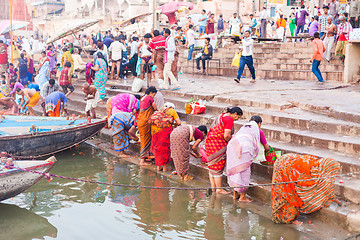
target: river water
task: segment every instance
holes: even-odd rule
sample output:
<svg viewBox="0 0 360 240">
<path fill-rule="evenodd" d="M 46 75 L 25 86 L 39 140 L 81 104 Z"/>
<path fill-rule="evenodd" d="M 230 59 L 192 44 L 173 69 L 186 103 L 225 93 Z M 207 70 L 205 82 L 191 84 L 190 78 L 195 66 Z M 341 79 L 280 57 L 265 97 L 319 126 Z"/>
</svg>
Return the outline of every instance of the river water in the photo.
<svg viewBox="0 0 360 240">
<path fill-rule="evenodd" d="M 63 239 L 67 240 L 76 239 L 172 239 L 315 239 L 311 226 L 306 229 L 297 229 L 290 225 L 274 224 L 260 212 L 269 207 L 260 205 L 251 210 L 234 205 L 228 198 L 220 197 L 213 194 L 210 198 L 203 192 L 196 192 L 169 190 L 132 189 L 120 187 L 84 183 L 60 179 L 53 179 L 49 184 L 47 180 L 43 179 L 27 191 L 11 199 L 4 201 L 0 204 L 0 240 L 51 239 Z M 179 186 L 178 182 L 149 170 L 142 169 L 119 159 L 83 143 L 79 147 L 56 155 L 58 162 L 50 172 L 58 175 L 114 183 L 136 184 L 158 186 Z"/>
</svg>

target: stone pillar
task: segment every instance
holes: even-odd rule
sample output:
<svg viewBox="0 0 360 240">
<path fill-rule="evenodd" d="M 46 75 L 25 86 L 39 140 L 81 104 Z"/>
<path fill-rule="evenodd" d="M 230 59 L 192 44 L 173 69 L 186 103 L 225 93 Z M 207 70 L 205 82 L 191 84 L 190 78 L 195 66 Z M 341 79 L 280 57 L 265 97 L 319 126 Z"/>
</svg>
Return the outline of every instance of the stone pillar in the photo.
<svg viewBox="0 0 360 240">
<path fill-rule="evenodd" d="M 351 83 L 353 80 L 353 76 L 358 74 L 360 61 L 359 62 L 360 56 L 360 40 L 352 40 L 354 41 L 349 41 L 347 45 L 346 44 L 345 54 L 344 71 L 343 78 L 344 83 Z"/>
</svg>

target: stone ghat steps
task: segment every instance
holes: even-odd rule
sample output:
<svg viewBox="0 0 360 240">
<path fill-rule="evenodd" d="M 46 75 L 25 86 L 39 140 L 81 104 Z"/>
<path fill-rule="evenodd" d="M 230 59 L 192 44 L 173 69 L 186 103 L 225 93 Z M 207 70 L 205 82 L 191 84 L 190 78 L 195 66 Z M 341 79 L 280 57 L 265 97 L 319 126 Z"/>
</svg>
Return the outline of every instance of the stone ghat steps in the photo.
<svg viewBox="0 0 360 240">
<path fill-rule="evenodd" d="M 251 107 L 268 109 L 280 111 L 290 108 L 294 107 L 294 103 L 299 108 L 312 113 L 319 114 L 333 118 L 338 120 L 339 119 L 350 122 L 360 123 L 360 115 L 356 113 L 352 112 L 343 111 L 335 110 L 329 107 L 317 106 L 309 104 L 297 103 L 299 102 L 290 103 L 289 101 L 285 101 L 281 100 L 281 98 L 271 102 L 251 99 L 247 98 L 241 98 L 241 94 L 237 91 L 223 95 L 219 94 L 220 95 L 197 93 L 187 93 L 176 91 L 164 91 L 167 96 L 171 96 L 190 99 L 192 98 L 205 100 L 220 103 L 226 103 L 232 106 L 247 106 Z M 107 91 L 110 93 L 115 87 L 114 91 L 120 90 L 124 92 L 132 93 L 131 88 L 132 80 L 126 82 L 120 81 L 115 84 L 110 82 L 107 85 Z M 312 88 L 315 90 L 324 89 L 320 86 Z M 145 91 L 144 87 L 143 90 L 141 94 Z M 307 87 L 306 90 L 310 90 Z M 81 83 L 80 88 L 81 90 Z"/>
<path fill-rule="evenodd" d="M 347 236 L 350 236 L 351 233 L 335 223 L 327 221 L 320 216 L 325 215 L 314 214 L 304 215 L 302 214 L 297 218 L 305 223 L 299 228 L 293 224 L 281 225 L 275 225 L 274 223 L 272 227 L 279 228 L 279 236 L 283 236 L 283 232 L 287 230 L 288 238 L 290 231 L 295 230 L 301 232 L 301 236 L 297 231 L 294 235 L 290 234 L 290 236 L 294 239 L 301 237 L 312 239 L 336 239 L 341 239 Z M 208 187 L 210 184 L 205 170 L 194 161 L 191 161 L 189 170 L 191 174 L 195 176 L 204 174 L 205 178 L 196 177 L 193 181 L 185 182 L 181 182 L 180 178 L 176 175 L 172 176 L 167 172 L 157 172 L 155 165 L 142 167 L 143 168 L 170 178 L 174 181 L 179 182 L 179 187 L 187 186 L 190 187 Z M 210 198 L 210 202 L 216 198 L 216 200 L 227 201 L 234 204 L 234 209 L 239 208 L 243 210 L 250 211 L 268 219 L 271 219 L 271 209 L 269 204 L 263 202 L 263 199 L 259 198 L 251 204 L 246 204 L 235 202 L 230 195 L 224 196 L 219 196 L 213 195 Z M 96 138 L 85 142 L 95 147 L 114 155 L 117 155 L 111 148 L 110 143 L 102 141 L 102 139 Z M 130 145 L 131 150 L 135 150 L 130 157 L 122 159 L 120 161 L 124 160 L 133 164 L 139 165 L 138 154 L 139 148 L 131 148 L 135 144 Z M 331 226 L 331 231 L 326 231 L 326 238 L 322 229 L 327 229 Z M 349 229 L 349 224 L 345 226 Z M 357 229 L 352 228 L 352 232 Z M 326 211 L 324 208 L 321 212 Z M 255 198 L 255 194 L 251 196 Z M 222 179 L 226 182 L 225 178 Z M 257 194 L 259 191 L 255 191 Z M 355 207 L 352 209 L 356 209 L 356 205 Z"/>
<path fill-rule="evenodd" d="M 293 129 L 313 131 L 322 133 L 351 136 L 357 138 L 360 134 L 360 124 L 352 122 L 333 119 L 333 118 L 322 115 L 307 112 L 297 108 L 292 108 L 283 110 L 261 109 L 258 107 L 249 107 L 240 105 L 244 112 L 244 118 L 247 119 L 254 115 L 261 115 L 263 119 L 264 123 L 266 123 L 278 126 L 288 127 Z M 207 113 L 216 116 L 225 109 L 232 106 L 232 104 L 213 102 L 207 102 Z M 190 98 L 188 99 L 175 96 L 165 97 L 166 100 L 174 103 L 177 109 L 184 109 L 186 104 Z M 81 101 L 84 95 L 78 92 L 74 92 L 69 98 L 71 102 L 76 96 L 77 102 L 82 102 L 85 107 L 85 101 Z M 112 96 L 123 92 L 123 90 L 115 89 L 108 89 L 107 93 Z"/>
<path fill-rule="evenodd" d="M 360 229 L 358 222 L 360 217 L 360 206 L 350 202 L 343 202 L 343 206 L 339 206 L 333 202 L 328 208 L 324 208 L 314 213 L 306 215 L 299 214 L 301 215 L 297 218 L 305 223 L 309 220 L 314 222 L 319 221 L 329 224 L 334 224 L 334 226 L 342 228 L 349 231 L 359 231 Z M 257 186 L 249 188 L 248 193 L 251 197 L 268 204 L 267 208 L 270 208 L 271 198 L 271 186 Z M 191 157 L 189 173 L 193 175 L 198 179 L 208 181 L 208 169 L 199 159 L 195 159 Z M 252 164 L 252 175 L 250 184 L 254 185 L 261 184 L 266 184 L 272 181 L 268 178 L 258 176 L 258 170 L 264 167 L 271 169 L 266 166 L 260 166 L 260 164 Z M 101 138 L 107 141 L 111 141 L 111 131 L 107 129 L 103 129 L 100 135 Z M 92 143 L 106 151 L 110 151 L 107 146 L 103 146 L 101 140 L 93 139 Z M 139 144 L 131 144 L 131 151 L 139 152 Z M 335 187 L 335 191 L 337 195 L 341 187 L 336 180 Z M 222 179 L 224 187 L 227 181 L 225 174 Z M 179 176 L 171 176 L 175 180 L 179 180 Z M 129 161 L 133 162 L 137 165 L 136 160 L 130 159 Z"/>
<path fill-rule="evenodd" d="M 260 60 L 254 58 L 254 64 L 255 70 L 260 69 L 271 70 L 275 69 L 290 70 L 303 70 L 312 71 L 312 64 L 310 63 L 308 58 L 301 59 L 301 62 L 297 60 L 292 63 L 284 63 L 277 59 L 272 60 L 268 58 L 260 58 Z M 324 63 L 320 65 L 319 69 L 323 72 L 343 72 L 344 68 L 344 65 L 331 62 L 331 63 L 324 62 Z M 238 69 L 238 67 L 232 66 L 232 58 L 221 58 L 220 67 L 223 68 L 227 68 Z M 187 67 L 192 67 L 196 68 L 196 63 L 192 61 L 188 61 L 184 59 L 181 65 L 182 68 Z M 219 63 L 215 61 L 209 61 L 209 67 L 214 69 L 219 67 Z M 202 67 L 202 62 L 200 66 Z"/>
<path fill-rule="evenodd" d="M 317 80 L 314 74 L 309 70 L 294 70 L 272 69 L 267 69 L 255 68 L 256 76 L 262 79 L 290 80 L 311 80 L 315 81 Z M 209 68 L 208 73 L 210 75 L 216 75 L 232 77 L 236 77 L 237 75 L 238 69 L 231 67 L 221 67 L 220 70 L 216 67 L 212 67 L 214 68 Z M 343 71 L 330 71 L 326 72 L 321 72 L 325 82 L 328 81 L 343 81 Z M 203 73 L 194 73 L 192 67 L 181 66 L 182 71 L 186 73 L 198 75 Z M 251 74 L 246 66 L 242 76 L 247 78 L 251 78 Z"/>
<path fill-rule="evenodd" d="M 356 205 L 360 203 L 360 180 L 354 174 L 353 177 L 349 176 L 343 177 L 338 177 L 335 183 L 335 192 L 338 197 L 339 198 L 346 201 L 350 204 L 356 204 Z M 272 179 L 273 167 L 254 162 L 252 165 L 252 184 L 257 184 L 270 183 Z M 190 161 L 191 165 L 197 167 L 197 171 L 199 167 L 201 171 L 193 172 L 194 176 L 206 180 L 208 179 L 208 170 L 207 166 L 198 159 L 191 157 Z M 270 203 L 270 186 L 265 186 L 263 187 L 256 187 L 260 189 L 250 193 L 250 195 L 254 196 L 258 199 L 262 199 L 266 202 Z M 103 129 L 100 134 L 101 138 L 109 142 L 112 142 L 112 131 L 109 129 Z M 140 148 L 139 144 L 132 144 L 131 150 L 136 153 L 140 153 Z M 226 178 L 225 176 L 223 180 L 223 185 L 227 185 Z M 294 151 L 290 151 L 293 153 L 299 153 Z M 224 171 L 224 175 L 226 176 L 226 171 Z M 298 154 L 304 154 L 303 152 Z M 341 183 L 338 181 L 342 181 Z M 360 209 L 360 205 L 358 208 Z"/>
<path fill-rule="evenodd" d="M 268 109 L 261 109 L 253 107 L 241 106 L 241 107 L 244 112 L 244 118 L 247 119 L 254 115 L 260 115 L 265 123 L 271 124 L 279 126 L 290 127 L 294 129 L 314 131 L 331 134 L 346 135 L 356 137 L 360 136 L 360 123 L 338 120 L 322 115 L 312 113 L 296 108 L 292 108 L 279 111 Z M 218 114 L 228 107 L 233 106 L 230 104 L 219 103 L 213 102 L 207 102 L 206 112 L 214 115 Z M 188 99 L 177 97 L 165 98 L 175 104 L 177 109 L 184 109 Z"/>
<path fill-rule="evenodd" d="M 294 129 L 289 129 L 286 127 L 280 127 L 276 125 L 264 124 L 263 129 L 264 133 L 267 135 L 267 139 L 271 142 L 272 146 L 285 152 L 295 152 L 301 154 L 311 154 L 323 157 L 328 157 L 330 156 L 342 162 L 342 172 L 346 173 L 350 171 L 360 171 L 360 161 L 358 164 L 358 157 L 354 156 L 347 151 L 347 156 L 338 153 L 342 150 L 341 146 L 349 147 L 353 145 L 357 146 L 359 142 L 353 141 L 349 143 L 343 142 L 343 136 L 336 136 L 323 133 L 314 133 L 311 131 L 302 131 Z M 176 99 L 171 97 L 166 99 L 177 105 L 177 110 L 182 120 L 192 123 L 210 125 L 213 119 L 219 113 L 208 113 L 200 115 L 186 115 L 180 105 L 184 104 L 184 102 L 177 102 Z M 71 110 L 78 115 L 84 115 L 85 103 L 82 96 L 70 95 L 69 106 L 72 106 Z M 97 108 L 97 113 L 101 118 L 106 116 L 106 105 L 99 105 Z M 245 121 L 239 121 L 236 125 L 237 130 Z M 115 94 L 110 93 L 109 95 L 113 95 L 123 91 L 115 91 Z M 339 147 L 332 148 L 333 146 L 337 146 L 338 143 Z M 333 148 L 338 151 L 338 152 L 334 152 Z M 314 147 L 307 147 L 309 146 L 316 146 Z"/>
<path fill-rule="evenodd" d="M 190 99 L 192 98 L 210 101 L 213 103 L 223 103 L 227 106 L 233 106 L 250 107 L 258 109 L 265 109 L 277 111 L 277 112 L 287 110 L 294 107 L 294 104 L 301 110 L 301 109 L 308 113 L 313 113 L 312 117 L 316 116 L 320 117 L 325 116 L 331 117 L 323 122 L 326 124 L 333 121 L 333 119 L 340 120 L 339 124 L 345 123 L 345 125 L 350 124 L 347 122 L 360 123 L 360 115 L 355 113 L 343 111 L 339 111 L 322 107 L 306 104 L 296 103 L 291 103 L 288 101 L 281 100 L 281 98 L 271 102 L 267 101 L 255 100 L 255 98 L 241 98 L 241 94 L 237 91 L 233 93 L 226 93 L 225 95 L 221 95 L 197 93 L 187 93 L 176 91 L 161 91 L 168 97 L 175 98 Z M 112 96 L 122 92 L 131 93 L 131 86 L 132 80 L 126 82 L 120 81 L 115 84 L 112 82 L 107 82 L 107 94 Z M 82 84 L 81 80 L 74 83 L 74 85 L 81 93 Z M 315 87 L 314 86 L 314 90 L 323 89 Z M 145 89 L 143 87 L 143 92 L 138 94 L 143 94 Z M 302 119 L 302 116 L 298 116 L 298 119 Z M 310 90 L 307 87 L 306 90 Z"/>
</svg>

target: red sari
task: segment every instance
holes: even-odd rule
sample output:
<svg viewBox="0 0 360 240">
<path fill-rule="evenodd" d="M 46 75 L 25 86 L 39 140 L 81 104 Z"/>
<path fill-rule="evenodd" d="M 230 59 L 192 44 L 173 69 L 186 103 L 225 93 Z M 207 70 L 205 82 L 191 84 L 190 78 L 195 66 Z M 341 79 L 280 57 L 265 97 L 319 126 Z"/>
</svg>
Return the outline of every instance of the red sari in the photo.
<svg viewBox="0 0 360 240">
<path fill-rule="evenodd" d="M 224 137 L 224 132 L 226 128 L 224 120 L 224 112 L 215 120 L 210 129 L 206 139 L 205 146 L 206 156 L 207 154 L 208 167 L 211 174 L 216 175 L 221 175 L 225 166 L 226 162 L 226 149 L 228 142 Z M 232 122 L 232 127 L 231 131 L 233 135 L 234 130 L 233 125 L 233 119 Z"/>
<path fill-rule="evenodd" d="M 171 159 L 170 140 L 170 135 L 173 129 L 172 125 L 175 119 L 179 118 L 175 110 L 173 109 L 165 109 L 162 114 L 155 114 L 151 117 L 156 120 L 153 122 L 158 124 L 153 124 L 151 127 L 152 140 L 151 143 L 151 151 L 155 156 L 155 164 L 158 166 L 163 166 L 169 163 Z"/>
</svg>

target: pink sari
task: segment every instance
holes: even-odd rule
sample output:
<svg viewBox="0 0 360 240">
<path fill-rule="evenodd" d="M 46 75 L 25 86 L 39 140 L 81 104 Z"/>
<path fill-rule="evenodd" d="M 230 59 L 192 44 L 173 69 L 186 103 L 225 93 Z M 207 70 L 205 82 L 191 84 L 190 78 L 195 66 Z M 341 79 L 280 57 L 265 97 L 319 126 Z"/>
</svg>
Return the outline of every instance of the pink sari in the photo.
<svg viewBox="0 0 360 240">
<path fill-rule="evenodd" d="M 260 137 L 260 132 L 257 123 L 253 121 L 249 123 L 244 125 L 233 137 L 229 142 L 226 153 L 227 155 L 226 167 L 227 171 L 228 183 L 231 187 L 240 187 L 233 190 L 241 193 L 247 191 L 248 188 L 239 186 L 245 186 L 249 185 L 250 181 L 251 171 L 251 165 L 253 160 L 257 155 L 259 151 Z"/>
<path fill-rule="evenodd" d="M 123 94 L 119 94 L 112 98 L 111 102 L 112 114 L 120 112 L 126 112 L 130 113 L 135 110 L 136 111 L 139 107 L 139 102 L 134 95 L 125 93 L 121 93 Z"/>
</svg>

